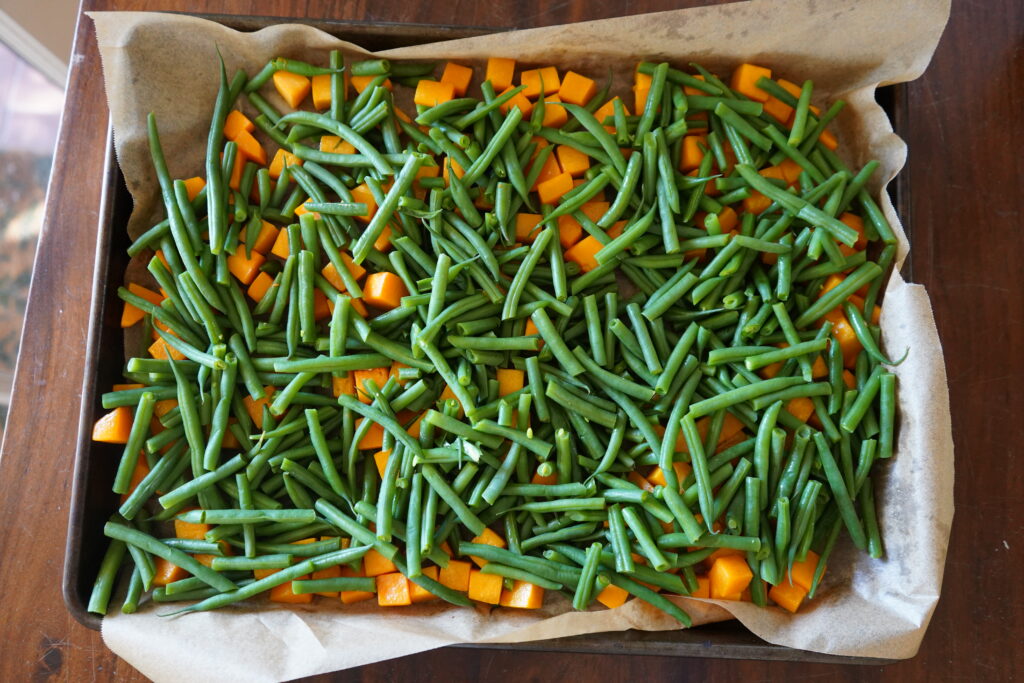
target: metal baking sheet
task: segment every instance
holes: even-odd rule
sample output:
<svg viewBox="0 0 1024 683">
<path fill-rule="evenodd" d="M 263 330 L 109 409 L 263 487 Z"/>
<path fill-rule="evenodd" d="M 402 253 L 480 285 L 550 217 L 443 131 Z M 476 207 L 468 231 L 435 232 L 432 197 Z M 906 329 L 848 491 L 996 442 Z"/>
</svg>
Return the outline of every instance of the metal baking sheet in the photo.
<svg viewBox="0 0 1024 683">
<path fill-rule="evenodd" d="M 92 424 L 104 413 L 100 401 L 103 388 L 120 381 L 124 354 L 123 334 L 119 324 L 121 305 L 117 292 L 128 262 L 127 249 L 130 243 L 126 229 L 133 203 L 114 155 L 112 136 L 108 135 L 103 193 L 101 197 L 92 298 L 83 385 L 63 583 L 64 602 L 74 618 L 89 628 L 99 630 L 101 618 L 86 611 L 90 591 L 106 546 L 101 527 L 119 503 L 110 488 L 122 447 L 91 441 Z M 885 660 L 826 655 L 769 644 L 751 633 L 737 621 L 727 621 L 686 630 L 658 632 L 631 631 L 596 634 L 517 644 L 453 646 L 457 647 L 606 654 L 649 655 L 841 663 L 882 664 Z M 409 24 L 351 22 L 197 14 L 241 31 L 252 31 L 279 23 L 305 23 L 371 50 L 375 50 L 482 35 L 503 29 Z M 897 133 L 903 131 L 906 87 L 902 85 L 879 89 L 877 98 L 889 114 Z M 899 176 L 889 189 L 906 233 L 910 234 L 906 185 Z M 910 258 L 903 267 L 905 277 L 912 275 Z"/>
</svg>

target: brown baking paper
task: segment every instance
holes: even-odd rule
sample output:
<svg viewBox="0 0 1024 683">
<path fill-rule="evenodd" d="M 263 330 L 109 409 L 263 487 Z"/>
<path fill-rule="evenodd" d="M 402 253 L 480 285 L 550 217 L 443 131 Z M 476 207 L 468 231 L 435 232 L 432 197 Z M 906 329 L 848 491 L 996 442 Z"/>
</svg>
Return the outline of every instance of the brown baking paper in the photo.
<svg viewBox="0 0 1024 683">
<path fill-rule="evenodd" d="M 724 73 L 742 61 L 754 61 L 793 81 L 813 79 L 819 105 L 841 96 L 849 104 L 833 125 L 848 161 L 859 165 L 874 157 L 882 163 L 871 188 L 899 237 L 899 264 L 910 248 L 884 187 L 905 162 L 906 147 L 873 97 L 876 86 L 914 79 L 925 69 L 949 14 L 949 0 L 867 0 L 841 4 L 806 0 L 750 2 L 535 29 L 388 51 L 379 56 L 422 59 L 456 58 L 477 65 L 488 56 L 510 56 L 525 64 L 554 64 L 600 77 L 610 69 L 625 94 L 636 60 L 669 61 L 680 67 L 693 60 Z M 879 515 L 887 558 L 874 561 L 842 540 L 832 557 L 820 595 L 794 615 L 745 603 L 677 599 L 699 624 L 734 617 L 768 642 L 823 653 L 897 659 L 915 655 L 938 598 L 953 508 L 953 454 L 944 363 L 928 297 L 922 286 L 907 284 L 896 269 L 889 280 L 881 324 L 885 346 L 895 356 L 910 347 L 909 359 L 894 370 L 898 377 L 899 428 L 896 458 L 877 466 Z M 116 614 L 103 619 L 103 637 L 113 651 L 156 680 L 283 680 L 356 666 L 459 642 L 518 642 L 606 631 L 676 629 L 679 624 L 636 599 L 617 609 L 575 613 L 560 596 L 551 596 L 541 611 L 498 609 L 489 613 L 435 604 L 386 611 L 367 604 L 344 607 L 320 599 L 314 606 L 288 608 L 268 603 L 172 618 L 157 616 L 171 608 L 149 604 L 133 615 Z M 129 229 L 136 236 L 162 211 L 147 145 L 145 117 L 154 111 L 173 178 L 202 174 L 205 140 L 218 81 L 216 47 L 222 52 L 230 75 L 239 66 L 253 74 L 272 57 L 285 56 L 326 64 L 330 48 L 365 55 L 361 49 L 306 26 L 280 25 L 247 35 L 186 15 L 94 12 L 118 157 L 136 204 Z"/>
</svg>

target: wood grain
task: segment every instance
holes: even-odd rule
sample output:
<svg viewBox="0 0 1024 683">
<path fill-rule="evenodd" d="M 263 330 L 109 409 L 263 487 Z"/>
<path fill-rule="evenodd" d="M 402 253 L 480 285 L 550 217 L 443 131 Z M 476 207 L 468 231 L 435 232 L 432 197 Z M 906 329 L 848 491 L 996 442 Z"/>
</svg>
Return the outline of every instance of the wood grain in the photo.
<svg viewBox="0 0 1024 683">
<path fill-rule="evenodd" d="M 1024 62 L 1022 55 L 1023 4 L 955 2 L 950 23 L 928 72 L 908 88 L 910 105 L 904 133 L 911 149 L 908 169 L 913 236 L 913 280 L 928 286 L 947 360 L 957 456 L 956 519 L 953 529 L 944 592 L 918 657 L 881 668 L 833 665 L 448 649 L 376 664 L 322 680 L 487 679 L 580 679 L 787 680 L 805 678 L 837 680 L 1011 680 L 1024 674 L 1024 591 L 1018 578 L 1024 562 L 1023 442 L 1024 386 L 1024 270 L 1020 266 L 1024 171 L 1019 150 L 1024 146 Z M 65 112 L 38 251 L 12 405 L 0 458 L 0 589 L 5 600 L 0 632 L 0 680 L 145 680 L 103 646 L 100 636 L 76 624 L 64 609 L 59 590 L 78 409 L 90 293 L 83 285 L 91 280 L 107 115 L 100 66 L 90 20 L 79 21 Z M 224 0 L 203 5 L 206 12 L 523 28 L 705 4 L 664 0 L 528 2 L 354 2 Z M 153 0 L 84 0 L 83 10 L 189 10 L 196 3 Z"/>
</svg>

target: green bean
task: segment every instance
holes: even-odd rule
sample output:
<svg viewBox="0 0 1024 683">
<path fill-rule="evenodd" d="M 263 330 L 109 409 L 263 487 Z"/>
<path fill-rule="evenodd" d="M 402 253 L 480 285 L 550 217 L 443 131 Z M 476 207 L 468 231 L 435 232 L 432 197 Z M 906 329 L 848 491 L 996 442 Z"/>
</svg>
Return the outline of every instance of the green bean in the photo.
<svg viewBox="0 0 1024 683">
<path fill-rule="evenodd" d="M 864 549 L 867 545 L 864 529 L 853 506 L 850 494 L 848 490 L 830 449 L 822 434 L 819 432 L 814 434 L 814 439 L 820 461 L 840 514 L 854 544 L 858 549 Z"/>
</svg>

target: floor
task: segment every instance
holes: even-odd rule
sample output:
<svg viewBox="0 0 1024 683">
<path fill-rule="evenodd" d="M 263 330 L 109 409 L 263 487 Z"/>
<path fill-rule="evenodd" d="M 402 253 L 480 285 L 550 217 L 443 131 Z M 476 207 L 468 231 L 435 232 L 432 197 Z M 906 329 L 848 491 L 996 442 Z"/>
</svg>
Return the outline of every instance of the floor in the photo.
<svg viewBox="0 0 1024 683">
<path fill-rule="evenodd" d="M 51 82 L 6 46 L 0 42 L 0 426 L 6 418 L 37 239 L 42 222 L 45 195 L 64 97 L 63 88 Z"/>
</svg>

